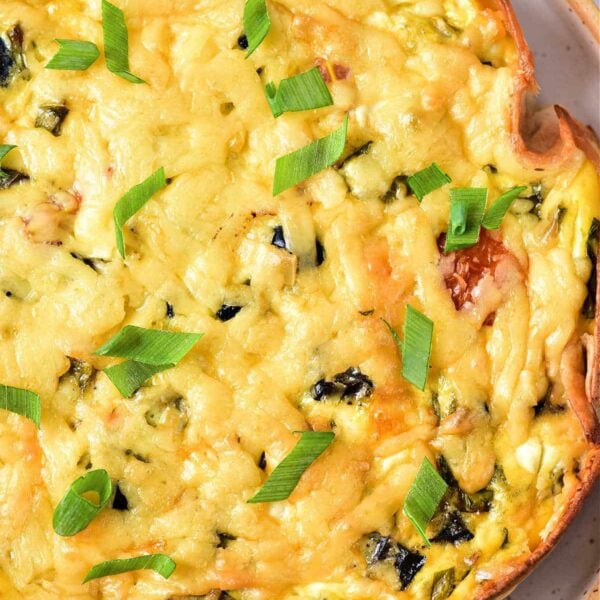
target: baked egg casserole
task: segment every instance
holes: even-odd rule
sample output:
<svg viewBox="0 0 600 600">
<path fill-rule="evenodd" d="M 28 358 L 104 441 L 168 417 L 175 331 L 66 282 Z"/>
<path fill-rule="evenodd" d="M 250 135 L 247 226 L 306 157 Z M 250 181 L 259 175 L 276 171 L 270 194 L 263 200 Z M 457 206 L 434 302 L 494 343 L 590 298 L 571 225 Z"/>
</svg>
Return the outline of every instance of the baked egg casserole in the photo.
<svg viewBox="0 0 600 600">
<path fill-rule="evenodd" d="M 504 597 L 555 544 L 587 496 L 600 470 L 600 428 L 596 412 L 600 392 L 596 270 L 600 229 L 600 156 L 595 135 L 559 106 L 533 111 L 529 99 L 537 90 L 531 55 L 508 0 L 2 0 L 0 7 L 0 530 L 0 598 L 10 600 L 480 600 Z"/>
</svg>

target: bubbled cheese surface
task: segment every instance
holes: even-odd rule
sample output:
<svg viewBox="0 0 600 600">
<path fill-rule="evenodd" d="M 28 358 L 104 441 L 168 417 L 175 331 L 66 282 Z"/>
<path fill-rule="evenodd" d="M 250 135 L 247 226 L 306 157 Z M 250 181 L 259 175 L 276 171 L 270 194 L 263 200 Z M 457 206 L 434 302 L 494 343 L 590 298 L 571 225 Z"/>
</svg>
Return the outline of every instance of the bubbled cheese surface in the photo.
<svg viewBox="0 0 600 600">
<path fill-rule="evenodd" d="M 480 583 L 511 560 L 528 555 L 546 538 L 577 483 L 576 467 L 587 447 L 572 409 L 536 416 L 533 409 L 551 384 L 560 398 L 559 358 L 571 338 L 592 328 L 580 315 L 591 267 L 585 245 L 593 217 L 600 217 L 598 182 L 594 168 L 579 154 L 558 172 L 522 169 L 511 151 L 508 124 L 517 55 L 499 14 L 472 0 L 285 0 L 268 3 L 273 24 L 269 36 L 250 59 L 236 44 L 242 30 L 243 0 L 121 0 L 129 29 L 131 70 L 148 83 L 136 86 L 111 74 L 101 60 L 84 73 L 44 70 L 57 48 L 54 38 L 102 40 L 100 2 L 93 0 L 3 0 L 0 6 L 0 32 L 21 23 L 30 73 L 0 91 L 0 142 L 19 146 L 2 164 L 29 173 L 31 180 L 0 193 L 0 383 L 35 390 L 42 397 L 42 429 L 11 413 L 0 413 L 0 597 L 12 600 L 104 599 L 161 600 L 202 596 L 217 588 L 240 600 L 428 599 L 435 573 L 454 566 L 459 580 L 453 598 L 473 598 Z M 441 274 L 437 239 L 448 227 L 448 186 L 431 193 L 421 204 L 401 186 L 393 201 L 381 201 L 398 175 L 410 175 L 436 161 L 458 186 L 489 187 L 491 200 L 511 186 L 541 183 L 546 196 L 538 216 L 513 206 L 498 235 L 515 258 L 519 273 L 495 302 L 496 320 L 485 327 L 476 307 L 457 311 Z M 471 494 L 491 485 L 495 496 L 491 511 L 464 516 L 474 538 L 465 544 L 426 546 L 402 512 L 404 498 L 424 457 L 434 461 L 443 453 L 462 489 Z M 130 399 L 124 399 L 100 369 L 117 362 L 92 353 L 125 325 L 206 334 L 179 366 L 157 375 Z M 52 512 L 72 481 L 90 469 L 106 469 L 128 499 L 129 511 L 105 510 L 79 535 L 63 539 L 52 531 Z M 277 197 L 271 195 L 275 159 L 335 130 L 349 112 L 348 154 L 370 142 L 369 150 Z M 299 439 L 293 432 L 309 429 L 335 431 L 335 443 L 306 472 L 288 501 L 255 505 L 247 503 Z M 381 318 L 401 332 L 408 302 L 435 322 L 432 361 L 427 389 L 422 393 L 402 378 L 399 353 Z M 375 530 L 426 556 L 426 563 L 405 591 L 370 576 L 356 542 Z M 263 87 L 317 65 L 326 73 L 335 106 L 272 118 Z M 126 261 L 118 255 L 111 212 L 120 196 L 163 165 L 171 182 L 125 226 Z M 144 570 L 80 585 L 90 567 L 101 561 L 156 552 L 168 553 L 178 564 L 169 581 Z M 314 401 L 310 387 L 353 366 L 374 382 L 374 394 L 363 402 Z M 59 138 L 34 126 L 38 106 L 65 102 L 70 110 Z M 83 392 L 70 374 L 70 356 L 99 369 L 92 383 Z M 223 304 L 244 307 L 234 319 L 223 323 L 214 317 Z M 273 230 L 281 225 L 290 252 L 272 245 Z M 324 247 L 325 261 L 317 266 L 316 240 Z M 441 407 L 442 426 L 431 407 L 433 395 Z M 561 223 L 554 223 L 557 207 L 566 208 Z M 219 544 L 223 532 L 236 539 Z"/>
</svg>

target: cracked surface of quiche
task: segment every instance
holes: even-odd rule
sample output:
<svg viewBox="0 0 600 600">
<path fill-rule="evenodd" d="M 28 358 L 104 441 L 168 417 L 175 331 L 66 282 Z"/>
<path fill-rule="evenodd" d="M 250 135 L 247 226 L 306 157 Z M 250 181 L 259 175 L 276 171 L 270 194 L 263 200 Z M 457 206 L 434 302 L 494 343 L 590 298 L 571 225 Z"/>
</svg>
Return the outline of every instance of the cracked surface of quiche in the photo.
<svg viewBox="0 0 600 600">
<path fill-rule="evenodd" d="M 129 35 L 130 70 L 146 82 L 137 85 L 107 70 L 99 0 L 2 0 L 0 15 L 0 143 L 17 146 L 4 156 L 0 176 L 0 385 L 36 392 L 41 400 L 41 427 L 17 414 L 0 410 L 0 597 L 10 600 L 182 600 L 194 598 L 248 600 L 484 599 L 507 591 L 555 542 L 598 475 L 600 432 L 593 404 L 599 395 L 595 273 L 600 215 L 597 145 L 592 135 L 562 109 L 530 115 L 525 112 L 525 94 L 536 90 L 531 58 L 507 0 L 267 0 L 271 29 L 256 51 L 247 58 L 243 0 L 120 0 Z M 126 398 L 103 370 L 120 361 L 94 352 L 126 327 L 205 334 L 181 360 L 163 366 Z M 503 193 L 522 187 L 497 229 L 478 226 L 476 244 L 446 252 L 448 232 L 463 235 L 450 210 L 451 189 L 486 188 L 488 209 Z M 61 537 L 52 526 L 55 509 L 76 478 L 101 468 L 113 482 L 110 500 L 79 534 Z M 338 130 L 348 115 L 344 153 L 328 167 L 274 197 L 272 190 L 277 159 Z M 299 441 L 298 431 L 334 432 L 333 443 L 306 468 L 287 501 L 248 503 Z M 273 117 L 264 88 L 317 66 L 333 104 Z M 424 391 L 403 377 L 402 355 L 384 320 L 403 338 L 408 304 L 434 323 Z M 406 497 L 425 458 L 435 467 L 447 490 L 426 527 L 427 544 L 404 511 Z M 102 561 L 164 553 L 177 564 L 171 577 L 138 570 L 81 583 L 89 569 Z M 123 225 L 125 259 L 118 252 L 112 212 L 120 198 L 163 166 L 167 180 Z M 94 41 L 101 57 L 84 72 L 44 68 L 59 48 L 54 39 Z M 435 163 L 452 180 L 418 199 L 408 179 Z"/>
</svg>

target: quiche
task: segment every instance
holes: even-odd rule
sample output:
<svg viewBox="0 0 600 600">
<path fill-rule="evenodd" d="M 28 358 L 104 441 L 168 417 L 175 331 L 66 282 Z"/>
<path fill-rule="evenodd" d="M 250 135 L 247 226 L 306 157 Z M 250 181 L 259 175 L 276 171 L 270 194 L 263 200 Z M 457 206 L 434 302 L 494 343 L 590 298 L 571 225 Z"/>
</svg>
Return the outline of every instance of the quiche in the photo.
<svg viewBox="0 0 600 600">
<path fill-rule="evenodd" d="M 600 155 L 594 134 L 558 106 L 539 111 L 529 109 L 537 88 L 531 56 L 509 0 L 5 0 L 0 5 L 0 571 L 0 597 L 7 600 L 372 600 L 487 599 L 504 596 L 553 547 L 589 492 L 600 470 L 600 428 L 595 410 L 600 394 L 596 272 L 600 226 Z"/>
</svg>

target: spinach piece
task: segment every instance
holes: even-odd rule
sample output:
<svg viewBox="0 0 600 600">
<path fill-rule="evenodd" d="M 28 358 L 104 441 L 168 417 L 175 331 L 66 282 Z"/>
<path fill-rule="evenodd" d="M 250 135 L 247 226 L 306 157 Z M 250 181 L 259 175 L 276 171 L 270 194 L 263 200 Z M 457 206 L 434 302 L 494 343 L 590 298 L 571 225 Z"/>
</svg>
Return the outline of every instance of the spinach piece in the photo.
<svg viewBox="0 0 600 600">
<path fill-rule="evenodd" d="M 461 512 L 474 513 L 489 512 L 493 506 L 494 493 L 492 489 L 485 488 L 473 494 L 469 494 L 462 490 L 452 472 L 451 468 L 443 455 L 440 455 L 437 460 L 437 464 L 438 472 L 447 484 L 449 488 L 446 496 L 445 505 L 447 510 L 452 507 Z"/>
<path fill-rule="evenodd" d="M 18 171 L 6 168 L 3 168 L 3 170 L 6 174 L 6 176 L 0 176 L 0 190 L 8 189 L 14 185 L 21 183 L 30 179 L 28 175 Z"/>
<path fill-rule="evenodd" d="M 435 573 L 432 584 L 432 588 L 430 598 L 432 600 L 446 600 L 452 593 L 456 587 L 455 574 L 455 570 L 454 567 Z"/>
<path fill-rule="evenodd" d="M 24 34 L 22 28 L 17 24 L 7 31 L 4 38 L 0 38 L 0 87 L 7 88 L 19 74 L 26 74 L 27 68 L 24 52 Z"/>
<path fill-rule="evenodd" d="M 446 513 L 442 528 L 437 535 L 430 539 L 432 543 L 450 543 L 457 545 L 473 539 L 474 535 L 467 527 L 458 511 L 450 511 Z"/>
<path fill-rule="evenodd" d="M 119 511 L 129 511 L 129 505 L 128 501 L 126 497 L 123 493 L 118 483 L 115 486 L 115 491 L 112 503 L 111 505 L 112 509 Z"/>
<path fill-rule="evenodd" d="M 90 363 L 72 357 L 68 357 L 70 364 L 70 368 L 66 375 L 74 378 L 81 392 L 85 392 L 95 377 L 97 371 Z"/>
<path fill-rule="evenodd" d="M 332 397 L 336 397 L 350 404 L 362 400 L 371 396 L 375 387 L 373 381 L 357 367 L 350 367 L 346 371 L 336 374 L 331 382 L 323 378 L 313 385 L 311 389 L 311 394 L 314 400 L 319 401 Z"/>
<path fill-rule="evenodd" d="M 361 543 L 363 554 L 367 564 L 367 576 L 385 581 L 392 587 L 402 590 L 406 589 L 426 562 L 426 558 L 418 552 L 409 550 L 390 536 L 383 536 L 376 531 L 363 538 Z"/>
<path fill-rule="evenodd" d="M 594 218 L 588 235 L 587 248 L 587 252 L 592 264 L 592 271 L 587 284 L 588 293 L 582 309 L 582 315 L 588 319 L 594 319 L 596 312 L 597 276 L 597 265 L 600 230 L 600 220 Z"/>
<path fill-rule="evenodd" d="M 226 322 L 232 319 L 242 310 L 243 306 L 231 305 L 223 304 L 217 312 L 215 317 L 222 322 Z"/>
<path fill-rule="evenodd" d="M 44 105 L 39 108 L 35 123 L 35 127 L 45 129 L 56 137 L 60 137 L 62 130 L 62 126 L 70 111 L 65 105 Z"/>
</svg>

